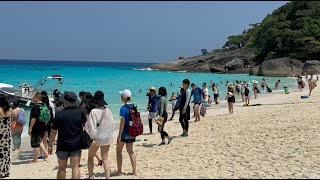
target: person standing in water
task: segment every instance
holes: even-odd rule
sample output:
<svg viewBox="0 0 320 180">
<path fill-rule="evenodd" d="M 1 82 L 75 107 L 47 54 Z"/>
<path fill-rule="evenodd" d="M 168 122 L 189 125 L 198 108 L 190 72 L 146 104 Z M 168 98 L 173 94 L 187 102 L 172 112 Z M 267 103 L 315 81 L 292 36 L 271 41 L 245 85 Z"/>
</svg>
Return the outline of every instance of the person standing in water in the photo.
<svg viewBox="0 0 320 180">
<path fill-rule="evenodd" d="M 212 83 L 214 84 L 212 85 L 213 87 L 214 97 L 214 101 L 217 105 L 218 104 L 218 100 L 219 94 L 218 88 L 216 83 Z"/>
<path fill-rule="evenodd" d="M 152 123 L 154 119 L 155 119 L 157 115 L 158 103 L 161 97 L 160 95 L 156 94 L 156 89 L 155 87 L 151 87 L 150 89 L 149 87 L 149 92 L 145 95 L 149 97 L 148 102 L 149 115 L 148 118 L 149 122 L 149 126 L 150 134 L 152 134 Z"/>
<path fill-rule="evenodd" d="M 160 132 L 162 141 L 160 144 L 161 145 L 165 145 L 165 138 L 168 138 L 168 146 L 171 143 L 172 139 L 172 137 L 168 135 L 169 134 L 165 131 L 164 130 L 165 122 L 166 124 L 168 117 L 167 110 L 167 92 L 165 87 L 160 87 L 158 91 L 158 92 L 161 97 L 160 101 L 158 106 L 159 116 L 163 118 L 164 121 L 163 122 L 162 126 L 158 126 L 158 131 Z"/>
<path fill-rule="evenodd" d="M 278 88 L 279 83 L 280 85 L 280 80 L 277 80 L 275 84 L 275 88 L 277 91 Z"/>
<path fill-rule="evenodd" d="M 264 90 L 267 85 L 266 86 L 266 81 L 267 80 L 263 79 L 262 78 L 261 85 L 262 90 Z"/>
</svg>

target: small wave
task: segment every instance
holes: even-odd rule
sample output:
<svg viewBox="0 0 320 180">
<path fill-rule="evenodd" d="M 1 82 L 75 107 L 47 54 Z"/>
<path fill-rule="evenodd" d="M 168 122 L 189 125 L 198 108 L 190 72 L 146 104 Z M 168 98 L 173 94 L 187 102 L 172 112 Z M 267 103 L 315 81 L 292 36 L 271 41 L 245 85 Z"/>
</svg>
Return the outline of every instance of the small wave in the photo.
<svg viewBox="0 0 320 180">
<path fill-rule="evenodd" d="M 182 73 L 186 73 L 188 71 L 186 70 L 182 71 L 176 71 Z"/>
<path fill-rule="evenodd" d="M 58 68 L 29 68 L 26 70 L 38 70 L 36 71 L 41 70 L 58 70 Z"/>
<path fill-rule="evenodd" d="M 133 70 L 147 71 L 149 71 L 158 70 L 158 69 L 144 68 L 134 68 Z"/>
</svg>

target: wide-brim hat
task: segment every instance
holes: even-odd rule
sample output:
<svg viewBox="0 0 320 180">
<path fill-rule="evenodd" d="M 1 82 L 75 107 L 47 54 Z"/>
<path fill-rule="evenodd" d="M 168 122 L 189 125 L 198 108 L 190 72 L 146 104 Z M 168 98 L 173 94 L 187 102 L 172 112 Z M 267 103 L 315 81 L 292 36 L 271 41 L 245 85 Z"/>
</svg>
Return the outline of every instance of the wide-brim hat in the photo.
<svg viewBox="0 0 320 180">
<path fill-rule="evenodd" d="M 150 87 L 149 90 L 154 90 L 156 92 L 157 91 L 155 87 Z"/>
<path fill-rule="evenodd" d="M 104 97 L 104 93 L 102 91 L 98 91 L 94 94 L 92 102 L 93 103 L 98 106 L 102 106 L 107 105 L 109 104 L 105 101 Z"/>
<path fill-rule="evenodd" d="M 60 101 L 65 105 L 63 106 L 70 107 L 75 107 L 79 106 L 80 103 L 78 99 L 77 100 L 77 96 L 74 92 L 70 92 L 66 91 L 59 97 L 59 101 Z"/>
<path fill-rule="evenodd" d="M 251 81 L 255 84 L 258 84 L 258 81 L 256 80 Z"/>
</svg>

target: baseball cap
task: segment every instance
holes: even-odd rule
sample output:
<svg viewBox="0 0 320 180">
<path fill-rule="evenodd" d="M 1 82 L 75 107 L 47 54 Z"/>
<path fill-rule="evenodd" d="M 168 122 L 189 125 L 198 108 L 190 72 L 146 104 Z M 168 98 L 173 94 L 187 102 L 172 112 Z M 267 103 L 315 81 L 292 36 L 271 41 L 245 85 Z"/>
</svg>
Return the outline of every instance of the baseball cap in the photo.
<svg viewBox="0 0 320 180">
<path fill-rule="evenodd" d="M 130 90 L 126 89 L 124 90 L 119 92 L 120 94 L 126 98 L 131 97 L 132 94 Z"/>
</svg>

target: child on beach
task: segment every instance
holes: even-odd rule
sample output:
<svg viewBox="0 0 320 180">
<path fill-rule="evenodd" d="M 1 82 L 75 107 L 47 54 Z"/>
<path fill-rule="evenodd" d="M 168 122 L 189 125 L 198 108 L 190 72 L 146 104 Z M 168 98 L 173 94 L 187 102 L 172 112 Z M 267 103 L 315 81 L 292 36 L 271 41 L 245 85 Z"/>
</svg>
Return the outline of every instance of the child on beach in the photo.
<svg viewBox="0 0 320 180">
<path fill-rule="evenodd" d="M 280 82 L 280 80 L 277 80 L 275 84 L 275 90 L 279 89 L 278 88 L 278 86 Z"/>
<path fill-rule="evenodd" d="M 225 101 L 226 99 L 228 103 L 229 113 L 232 114 L 233 114 L 233 107 L 235 102 L 235 98 L 233 93 L 232 92 L 228 92 L 227 97 L 226 95 Z"/>
</svg>

